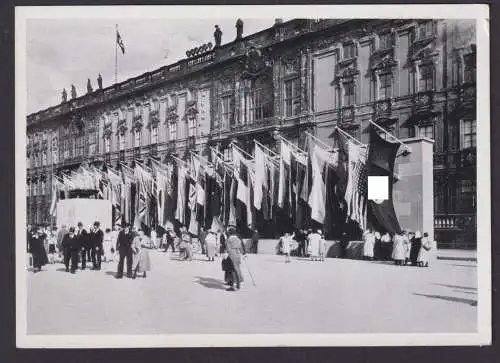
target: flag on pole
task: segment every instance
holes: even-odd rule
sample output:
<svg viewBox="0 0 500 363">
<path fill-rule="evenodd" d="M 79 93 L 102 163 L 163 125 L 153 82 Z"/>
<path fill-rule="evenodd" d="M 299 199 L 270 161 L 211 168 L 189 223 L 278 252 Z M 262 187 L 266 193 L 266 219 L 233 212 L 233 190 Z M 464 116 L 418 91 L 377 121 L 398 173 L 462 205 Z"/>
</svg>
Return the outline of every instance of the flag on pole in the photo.
<svg viewBox="0 0 500 363">
<path fill-rule="evenodd" d="M 379 201 L 370 200 L 368 208 L 369 210 L 370 222 L 374 224 L 379 231 L 393 233 L 401 233 L 401 228 L 394 209 L 392 194 L 394 179 L 394 166 L 396 157 L 400 144 L 387 141 L 381 138 L 374 126 L 371 126 L 370 139 L 368 158 L 368 175 L 373 176 L 387 176 L 389 181 L 389 197 L 387 200 Z"/>
<path fill-rule="evenodd" d="M 118 30 L 116 30 L 116 40 L 117 44 L 120 48 L 123 55 L 125 52 L 125 46 L 121 36 Z"/>
<path fill-rule="evenodd" d="M 278 207 L 283 208 L 285 204 L 285 199 L 289 199 L 290 196 L 288 192 L 290 180 L 290 173 L 292 153 L 290 146 L 281 139 L 281 155 L 280 160 L 279 179 L 278 202 Z"/>
<path fill-rule="evenodd" d="M 347 217 L 359 223 L 360 228 L 365 231 L 366 227 L 367 203 L 367 172 L 366 164 L 368 151 L 366 147 L 349 141 L 348 148 L 349 161 L 348 162 L 348 180 L 346 188 L 345 199 L 347 206 Z"/>
<path fill-rule="evenodd" d="M 266 183 L 266 155 L 262 149 L 258 144 L 255 144 L 255 167 L 254 190 L 254 205 L 255 209 L 260 211 L 262 206 L 263 200 L 263 194 L 264 186 Z"/>
<path fill-rule="evenodd" d="M 178 163 L 177 168 L 177 200 L 175 218 L 177 220 L 182 224 L 185 225 L 186 221 L 185 216 L 185 207 L 186 199 L 185 201 L 186 182 L 186 178 L 187 170 L 185 166 Z"/>
</svg>

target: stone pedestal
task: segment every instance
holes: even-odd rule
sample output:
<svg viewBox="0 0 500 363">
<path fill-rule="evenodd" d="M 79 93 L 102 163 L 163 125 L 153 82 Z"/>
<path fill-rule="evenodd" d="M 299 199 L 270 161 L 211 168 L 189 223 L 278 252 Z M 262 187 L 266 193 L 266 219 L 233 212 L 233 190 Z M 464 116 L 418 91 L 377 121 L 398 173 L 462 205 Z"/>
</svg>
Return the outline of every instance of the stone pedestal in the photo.
<svg viewBox="0 0 500 363">
<path fill-rule="evenodd" d="M 393 189 L 393 199 L 396 215 L 400 223 L 401 228 L 413 231 L 427 232 L 430 238 L 434 239 L 434 203 L 433 180 L 433 147 L 434 141 L 424 137 L 419 137 L 401 140 L 412 149 L 408 155 L 401 155 L 396 158 L 395 169 L 398 179 L 394 184 Z"/>
</svg>

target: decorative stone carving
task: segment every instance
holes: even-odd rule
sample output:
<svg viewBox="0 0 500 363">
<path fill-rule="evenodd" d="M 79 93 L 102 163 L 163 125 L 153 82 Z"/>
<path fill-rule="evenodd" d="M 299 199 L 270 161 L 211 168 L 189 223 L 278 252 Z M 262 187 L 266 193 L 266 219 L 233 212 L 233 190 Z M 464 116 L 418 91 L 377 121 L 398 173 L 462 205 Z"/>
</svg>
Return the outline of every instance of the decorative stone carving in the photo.
<svg viewBox="0 0 500 363">
<path fill-rule="evenodd" d="M 242 78 L 248 78 L 253 79 L 258 77 L 265 73 L 268 68 L 268 63 L 265 58 L 261 51 L 254 46 L 250 46 L 246 51 L 245 59 L 243 62 L 243 67 L 244 69 L 242 73 Z"/>
<path fill-rule="evenodd" d="M 240 19 L 238 19 L 235 26 L 236 28 L 236 40 L 241 40 L 243 32 L 243 21 Z"/>
</svg>

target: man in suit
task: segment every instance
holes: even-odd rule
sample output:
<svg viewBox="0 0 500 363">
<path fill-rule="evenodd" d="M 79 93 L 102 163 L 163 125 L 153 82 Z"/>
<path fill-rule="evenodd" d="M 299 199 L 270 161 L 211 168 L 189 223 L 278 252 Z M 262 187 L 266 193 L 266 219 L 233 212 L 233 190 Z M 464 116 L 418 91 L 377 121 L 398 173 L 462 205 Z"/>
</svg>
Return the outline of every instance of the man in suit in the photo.
<svg viewBox="0 0 500 363">
<path fill-rule="evenodd" d="M 91 255 L 93 266 L 93 270 L 101 270 L 101 264 L 103 248 L 103 239 L 104 235 L 102 230 L 100 228 L 100 222 L 96 221 L 94 224 L 89 236 L 90 244 L 92 250 Z"/>
<path fill-rule="evenodd" d="M 243 280 L 241 269 L 241 255 L 243 254 L 244 258 L 246 258 L 246 254 L 245 247 L 242 241 L 239 236 L 238 236 L 234 227 L 230 227 L 228 230 L 229 237 L 226 241 L 225 250 L 226 253 L 231 262 L 231 271 L 232 277 L 229 282 L 231 286 L 226 290 L 230 291 L 234 291 L 239 290 Z"/>
<path fill-rule="evenodd" d="M 77 238 L 79 247 L 81 254 L 81 263 L 82 261 L 81 269 L 84 270 L 86 269 L 86 264 L 88 251 L 90 250 L 89 241 L 89 236 L 87 231 L 83 228 L 83 224 L 82 222 L 78 222 L 77 226 L 78 226 L 76 233 Z"/>
<path fill-rule="evenodd" d="M 79 242 L 77 237 L 75 234 L 75 230 L 74 226 L 69 228 L 69 233 L 64 236 L 61 245 L 63 253 L 64 259 L 64 263 L 66 267 L 66 272 L 70 272 L 70 260 L 71 262 L 71 273 L 74 274 L 77 268 L 78 260 Z"/>
<path fill-rule="evenodd" d="M 132 243 L 134 236 L 133 232 L 131 231 L 130 224 L 126 224 L 123 230 L 119 231 L 116 248 L 119 252 L 119 256 L 118 271 L 116 277 L 119 279 L 123 277 L 124 260 L 127 259 L 127 277 L 132 278 L 132 260 L 133 256 L 132 247 Z"/>
</svg>

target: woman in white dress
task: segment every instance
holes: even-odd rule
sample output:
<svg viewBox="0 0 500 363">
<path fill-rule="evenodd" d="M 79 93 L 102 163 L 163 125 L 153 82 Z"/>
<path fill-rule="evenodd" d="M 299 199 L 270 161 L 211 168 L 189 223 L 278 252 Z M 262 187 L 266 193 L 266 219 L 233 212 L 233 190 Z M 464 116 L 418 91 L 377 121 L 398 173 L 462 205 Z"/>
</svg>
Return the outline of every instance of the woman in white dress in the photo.
<svg viewBox="0 0 500 363">
<path fill-rule="evenodd" d="M 143 277 L 146 278 L 146 272 L 151 270 L 151 266 L 148 247 L 150 246 L 150 242 L 141 229 L 139 229 L 138 234 L 133 240 L 132 245 L 133 255 L 133 264 L 132 268 L 134 272 L 134 279 L 138 273 L 143 273 Z"/>
<path fill-rule="evenodd" d="M 369 260 L 373 260 L 374 256 L 375 236 L 372 232 L 372 231 L 373 230 L 369 229 L 364 233 L 364 238 L 363 253 L 364 259 Z"/>
<path fill-rule="evenodd" d="M 217 244 L 217 236 L 214 230 L 211 228 L 208 232 L 207 236 L 205 238 L 205 242 L 206 252 L 208 259 L 208 261 L 214 261 L 216 252 Z"/>
<path fill-rule="evenodd" d="M 321 235 L 318 233 L 311 233 L 308 237 L 308 248 L 311 259 L 312 260 L 317 261 L 319 258 L 319 254 Z"/>
<path fill-rule="evenodd" d="M 395 234 L 393 238 L 393 247 L 392 258 L 395 262 L 395 264 L 399 266 L 403 266 L 406 258 L 406 250 L 403 235 L 399 234 Z"/>
<path fill-rule="evenodd" d="M 432 242 L 429 240 L 428 233 L 424 233 L 423 235 L 421 248 L 420 249 L 417 260 L 417 265 L 420 267 L 428 267 L 429 259 L 429 258 L 431 254 L 432 246 Z"/>
<path fill-rule="evenodd" d="M 290 262 L 291 242 L 291 238 L 289 233 L 288 232 L 280 238 L 281 251 L 282 253 L 285 257 L 285 263 L 289 263 Z"/>
<path fill-rule="evenodd" d="M 111 229 L 107 228 L 105 231 L 103 238 L 103 246 L 104 260 L 105 262 L 109 262 L 113 261 L 113 241 Z"/>
</svg>

